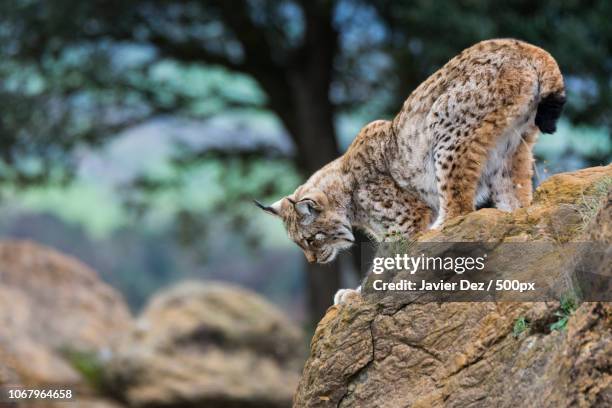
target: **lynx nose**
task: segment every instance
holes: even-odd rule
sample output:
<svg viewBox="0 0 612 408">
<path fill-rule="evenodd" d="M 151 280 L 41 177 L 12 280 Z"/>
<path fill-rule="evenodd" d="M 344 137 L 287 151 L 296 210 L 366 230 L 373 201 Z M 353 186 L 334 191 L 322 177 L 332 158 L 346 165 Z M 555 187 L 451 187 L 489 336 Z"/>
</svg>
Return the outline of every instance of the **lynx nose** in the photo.
<svg viewBox="0 0 612 408">
<path fill-rule="evenodd" d="M 316 262 L 316 257 L 313 253 L 308 251 L 304 251 L 305 257 L 306 255 L 307 260 L 309 263 L 313 263 Z"/>
</svg>

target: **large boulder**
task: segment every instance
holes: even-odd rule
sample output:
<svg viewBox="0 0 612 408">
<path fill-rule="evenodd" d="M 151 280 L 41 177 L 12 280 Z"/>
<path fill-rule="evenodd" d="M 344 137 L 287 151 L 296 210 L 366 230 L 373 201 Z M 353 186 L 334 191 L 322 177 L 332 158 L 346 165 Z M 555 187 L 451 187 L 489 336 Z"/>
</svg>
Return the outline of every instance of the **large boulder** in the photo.
<svg viewBox="0 0 612 408">
<path fill-rule="evenodd" d="M 154 296 L 138 320 L 136 327 L 114 352 L 106 370 L 108 384 L 115 394 L 132 406 L 145 407 L 204 407 L 211 408 L 288 407 L 298 382 L 299 370 L 305 358 L 303 333 L 275 307 L 256 294 L 234 286 L 218 283 L 186 282 Z"/>
<path fill-rule="evenodd" d="M 331 307 L 319 324 L 311 343 L 311 352 L 294 398 L 295 407 L 542 407 L 612 407 L 612 305 L 604 302 L 586 302 L 575 308 L 559 302 L 493 302 L 451 303 L 409 301 L 399 296 L 381 297 L 371 293 L 349 297 L 345 304 Z M 507 213 L 494 209 L 483 209 L 449 221 L 441 231 L 428 231 L 417 238 L 421 242 L 570 242 L 591 239 L 608 244 L 607 250 L 598 254 L 596 272 L 609 278 L 610 269 L 612 165 L 554 176 L 540 186 L 530 207 Z M 530 268 L 531 257 L 519 258 L 526 269 L 538 274 L 539 268 Z M 582 257 L 594 265 L 590 254 L 575 254 Z M 564 254 L 554 253 L 553 258 L 563 258 Z"/>
<path fill-rule="evenodd" d="M 0 385 L 4 384 L 51 388 L 55 385 L 88 392 L 86 382 L 72 360 L 73 356 L 96 355 L 105 351 L 131 327 L 132 319 L 126 303 L 118 293 L 100 280 L 95 272 L 77 260 L 46 247 L 26 241 L 2 241 L 0 245 Z"/>
</svg>

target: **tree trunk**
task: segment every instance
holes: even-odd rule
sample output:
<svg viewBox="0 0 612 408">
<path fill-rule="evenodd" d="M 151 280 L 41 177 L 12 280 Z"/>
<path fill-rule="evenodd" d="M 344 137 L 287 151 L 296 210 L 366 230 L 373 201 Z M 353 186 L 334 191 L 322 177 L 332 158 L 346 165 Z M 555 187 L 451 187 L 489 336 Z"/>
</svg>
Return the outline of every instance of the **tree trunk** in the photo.
<svg viewBox="0 0 612 408">
<path fill-rule="evenodd" d="M 309 321 L 314 328 L 316 324 L 324 315 L 326 311 L 333 303 L 333 297 L 340 286 L 341 280 L 340 265 L 338 261 L 332 263 L 323 265 L 314 263 L 312 264 L 307 264 L 306 273 L 306 281 L 308 289 L 308 303 Z"/>
<path fill-rule="evenodd" d="M 301 72 L 290 77 L 290 82 L 295 110 L 295 126 L 292 130 L 296 136 L 295 140 L 298 153 L 298 165 L 308 177 L 325 165 L 339 156 L 339 152 L 334 124 L 334 110 L 329 100 L 328 86 L 313 78 L 306 73 Z M 333 302 L 333 296 L 340 286 L 341 282 L 341 273 L 339 261 L 327 265 L 313 264 L 307 264 L 306 270 L 307 274 L 306 280 L 309 293 L 309 315 L 311 321 L 317 322 Z"/>
<path fill-rule="evenodd" d="M 334 108 L 329 97 L 330 86 L 332 82 L 333 64 L 338 45 L 338 39 L 332 23 L 333 6 L 331 2 L 322 1 L 302 3 L 306 19 L 306 27 L 303 45 L 295 51 L 284 67 L 275 71 L 257 69 L 250 71 L 267 93 L 269 108 L 278 114 L 296 146 L 296 162 L 304 177 L 308 177 L 325 165 L 339 156 L 339 151 L 334 123 Z M 309 264 L 306 268 L 310 319 L 316 322 L 323 316 L 327 308 L 332 304 L 333 296 L 340 285 L 340 266 L 337 261 L 328 265 Z"/>
</svg>

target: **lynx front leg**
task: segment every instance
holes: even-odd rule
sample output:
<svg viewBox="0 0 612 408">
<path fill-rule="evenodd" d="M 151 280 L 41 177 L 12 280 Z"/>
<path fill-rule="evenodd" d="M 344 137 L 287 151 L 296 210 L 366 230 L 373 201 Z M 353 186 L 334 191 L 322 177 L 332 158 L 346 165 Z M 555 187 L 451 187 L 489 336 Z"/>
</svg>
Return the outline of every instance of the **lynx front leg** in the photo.
<svg viewBox="0 0 612 408">
<path fill-rule="evenodd" d="M 359 204 L 359 209 L 357 222 L 379 241 L 395 241 L 399 239 L 408 239 L 418 232 L 426 230 L 431 220 L 432 211 L 428 204 L 422 200 L 413 191 L 402 189 L 390 176 L 380 176 L 372 180 L 356 193 L 355 199 Z"/>
<path fill-rule="evenodd" d="M 336 293 L 334 297 L 334 305 L 338 305 L 346 303 L 352 298 L 355 298 L 361 295 L 361 285 L 355 289 L 339 289 Z"/>
</svg>

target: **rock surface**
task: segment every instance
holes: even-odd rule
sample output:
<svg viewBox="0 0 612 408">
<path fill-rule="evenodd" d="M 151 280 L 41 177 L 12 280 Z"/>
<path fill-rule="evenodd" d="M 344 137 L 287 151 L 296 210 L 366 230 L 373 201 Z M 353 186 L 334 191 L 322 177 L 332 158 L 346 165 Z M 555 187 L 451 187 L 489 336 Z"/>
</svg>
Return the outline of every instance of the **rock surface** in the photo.
<svg viewBox="0 0 612 408">
<path fill-rule="evenodd" d="M 0 248 L 0 385 L 19 385 L 33 387 L 52 387 L 56 385 L 82 391 L 86 388 L 84 380 L 69 361 L 68 355 L 74 352 L 85 353 L 96 353 L 110 347 L 113 342 L 133 324 L 130 313 L 122 297 L 109 286 L 100 281 L 95 272 L 75 259 L 48 248 L 30 242 L 2 241 Z"/>
<path fill-rule="evenodd" d="M 561 318 L 559 302 L 437 303 L 402 302 L 401 297 L 379 298 L 369 294 L 350 297 L 346 304 L 331 307 L 318 326 L 311 343 L 311 352 L 294 398 L 295 407 L 559 407 L 597 407 L 612 406 L 612 307 L 610 303 L 596 302 L 583 303 L 570 316 L 565 330 L 552 330 L 550 326 Z M 588 238 L 611 244 L 611 213 L 612 165 L 552 177 L 539 187 L 530 207 L 507 213 L 494 209 L 484 209 L 449 221 L 441 231 L 429 231 L 417 239 L 422 242 L 452 242 L 471 241 L 504 242 L 566 242 Z M 600 274 L 610 277 L 610 247 L 600 260 Z M 518 320 L 529 322 L 524 330 L 516 330 Z"/>
<path fill-rule="evenodd" d="M 301 365 L 305 356 L 302 333 L 277 308 L 252 292 L 226 284 L 187 282 L 156 295 L 151 301 L 137 321 L 137 327 L 117 348 L 107 368 L 108 383 L 115 394 L 132 406 L 181 407 L 199 406 L 208 408 L 257 407 L 288 407 L 297 384 Z"/>
</svg>

